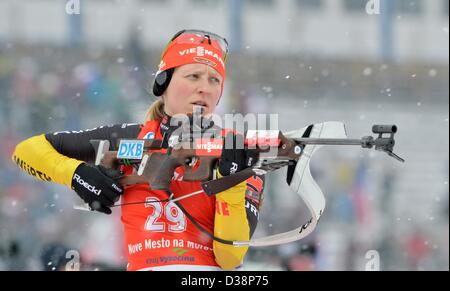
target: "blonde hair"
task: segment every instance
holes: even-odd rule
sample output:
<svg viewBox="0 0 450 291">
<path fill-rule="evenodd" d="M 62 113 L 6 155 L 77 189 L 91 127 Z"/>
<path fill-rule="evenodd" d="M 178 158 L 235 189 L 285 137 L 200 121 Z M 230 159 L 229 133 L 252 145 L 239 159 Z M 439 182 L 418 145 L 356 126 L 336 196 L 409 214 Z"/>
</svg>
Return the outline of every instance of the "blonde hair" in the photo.
<svg viewBox="0 0 450 291">
<path fill-rule="evenodd" d="M 161 120 L 164 116 L 164 102 L 162 98 L 159 98 L 159 99 L 152 103 L 146 113 L 144 123 L 147 123 L 148 121 L 157 120 Z"/>
</svg>

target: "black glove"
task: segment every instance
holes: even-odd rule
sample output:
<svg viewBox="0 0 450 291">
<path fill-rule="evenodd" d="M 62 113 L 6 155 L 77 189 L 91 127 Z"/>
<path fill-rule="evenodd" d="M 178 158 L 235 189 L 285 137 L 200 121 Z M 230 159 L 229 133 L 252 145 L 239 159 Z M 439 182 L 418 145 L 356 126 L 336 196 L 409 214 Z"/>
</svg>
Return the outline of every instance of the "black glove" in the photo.
<svg viewBox="0 0 450 291">
<path fill-rule="evenodd" d="M 244 149 L 244 136 L 240 134 L 234 134 L 230 132 L 226 136 L 224 140 L 224 145 L 221 157 L 218 164 L 219 172 L 222 176 L 227 176 L 231 174 L 234 174 L 252 166 L 257 162 L 259 154 L 257 150 L 253 149 Z"/>
<path fill-rule="evenodd" d="M 108 169 L 102 166 L 93 166 L 83 163 L 76 170 L 72 179 L 72 189 L 80 196 L 82 200 L 90 206 L 92 210 L 95 210 L 109 215 L 112 211 L 109 207 L 113 206 L 115 202 L 117 202 L 124 191 L 123 187 L 115 180 L 119 179 L 123 174 L 118 170 Z"/>
</svg>

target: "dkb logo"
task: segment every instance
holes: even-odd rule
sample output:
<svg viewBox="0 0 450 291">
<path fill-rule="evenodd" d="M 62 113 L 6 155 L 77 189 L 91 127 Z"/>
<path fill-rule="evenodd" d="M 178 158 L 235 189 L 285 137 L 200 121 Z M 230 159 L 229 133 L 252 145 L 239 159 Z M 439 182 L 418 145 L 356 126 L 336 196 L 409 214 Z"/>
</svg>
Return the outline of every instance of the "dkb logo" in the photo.
<svg viewBox="0 0 450 291">
<path fill-rule="evenodd" d="M 145 141 L 141 140 L 122 140 L 120 143 L 118 152 L 117 157 L 117 158 L 122 159 L 142 159 Z"/>
</svg>

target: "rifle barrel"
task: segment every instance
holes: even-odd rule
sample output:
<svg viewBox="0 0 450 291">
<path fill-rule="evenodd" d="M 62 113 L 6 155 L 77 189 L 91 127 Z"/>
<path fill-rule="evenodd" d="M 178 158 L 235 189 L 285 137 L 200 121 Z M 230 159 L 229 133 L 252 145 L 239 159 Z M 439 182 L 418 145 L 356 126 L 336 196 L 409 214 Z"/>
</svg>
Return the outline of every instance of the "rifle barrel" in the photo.
<svg viewBox="0 0 450 291">
<path fill-rule="evenodd" d="M 360 146 L 365 142 L 361 139 L 334 139 L 314 138 L 302 138 L 298 139 L 293 139 L 297 142 L 304 145 L 351 145 Z"/>
</svg>

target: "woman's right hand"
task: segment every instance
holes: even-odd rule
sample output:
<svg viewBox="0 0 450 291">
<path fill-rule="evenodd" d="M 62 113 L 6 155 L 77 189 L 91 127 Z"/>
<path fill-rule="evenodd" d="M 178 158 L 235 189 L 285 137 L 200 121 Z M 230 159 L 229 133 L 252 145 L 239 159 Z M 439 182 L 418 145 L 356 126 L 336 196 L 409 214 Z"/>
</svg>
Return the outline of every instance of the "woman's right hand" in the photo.
<svg viewBox="0 0 450 291">
<path fill-rule="evenodd" d="M 122 173 L 118 170 L 108 169 L 102 166 L 93 166 L 83 163 L 76 169 L 72 179 L 72 188 L 91 209 L 104 213 L 109 215 L 113 211 L 109 208 L 117 202 L 124 191 L 123 187 L 117 181 L 122 177 Z"/>
<path fill-rule="evenodd" d="M 218 166 L 219 172 L 222 176 L 226 176 L 237 173 L 256 164 L 258 160 L 259 154 L 257 150 L 253 149 L 244 149 L 244 136 L 241 134 L 236 134 L 229 132 L 226 136 L 224 140 L 224 146 L 222 152 L 221 158 L 219 160 Z"/>
</svg>

